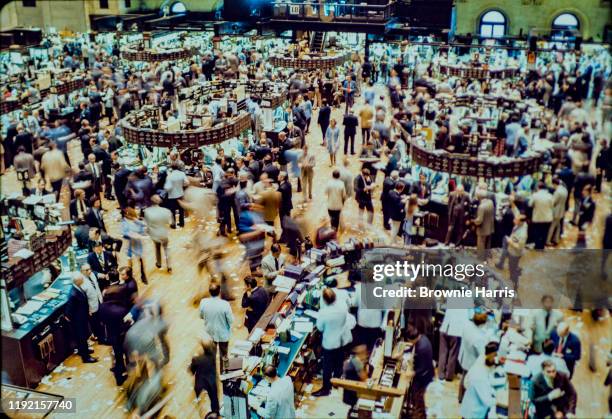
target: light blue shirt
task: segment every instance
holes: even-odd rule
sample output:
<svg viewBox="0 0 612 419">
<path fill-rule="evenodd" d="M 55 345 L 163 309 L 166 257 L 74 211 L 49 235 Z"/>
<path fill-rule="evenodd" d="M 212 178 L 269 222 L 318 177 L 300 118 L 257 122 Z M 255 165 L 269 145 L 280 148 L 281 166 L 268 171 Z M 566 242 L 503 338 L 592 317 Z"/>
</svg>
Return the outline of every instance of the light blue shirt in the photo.
<svg viewBox="0 0 612 419">
<path fill-rule="evenodd" d="M 312 104 L 309 100 L 305 100 L 300 105 L 303 110 L 305 115 L 307 119 L 310 119 L 312 116 Z"/>
<path fill-rule="evenodd" d="M 231 335 L 231 326 L 233 322 L 233 316 L 230 304 L 226 301 L 218 297 L 211 297 L 209 298 L 205 298 L 201 301 L 199 309 L 201 318 L 205 321 L 205 331 L 210 335 L 214 342 L 228 342 Z"/>
<path fill-rule="evenodd" d="M 328 151 L 331 153 L 336 153 L 339 148 L 340 144 L 339 137 L 340 130 L 338 126 L 334 128 L 330 127 L 327 129 L 325 138 Z"/>
<path fill-rule="evenodd" d="M 495 391 L 490 381 L 490 371 L 484 364 L 484 359 L 482 356 L 468 372 L 465 379 L 465 383 L 466 391 L 460 409 L 461 417 L 473 419 L 483 419 L 487 417 L 489 411 L 494 411 L 496 407 Z"/>
<path fill-rule="evenodd" d="M 172 172 L 168 174 L 164 187 L 168 194 L 168 199 L 178 199 L 183 197 L 184 193 L 184 188 L 187 182 L 186 175 L 182 171 L 178 170 L 172 170 Z"/>
<path fill-rule="evenodd" d="M 280 378 L 271 385 L 266 400 L 264 409 L 260 413 L 263 418 L 278 419 L 291 419 L 296 418 L 296 415 L 294 401 L 294 388 L 292 380 L 289 376 L 284 376 L 286 377 Z"/>
<path fill-rule="evenodd" d="M 348 308 L 346 304 L 337 302 L 320 310 L 318 314 L 316 325 L 317 329 L 321 331 L 322 335 L 322 348 L 329 350 L 337 349 L 352 342 L 351 331 L 356 324 L 355 318 L 348 312 Z"/>
</svg>

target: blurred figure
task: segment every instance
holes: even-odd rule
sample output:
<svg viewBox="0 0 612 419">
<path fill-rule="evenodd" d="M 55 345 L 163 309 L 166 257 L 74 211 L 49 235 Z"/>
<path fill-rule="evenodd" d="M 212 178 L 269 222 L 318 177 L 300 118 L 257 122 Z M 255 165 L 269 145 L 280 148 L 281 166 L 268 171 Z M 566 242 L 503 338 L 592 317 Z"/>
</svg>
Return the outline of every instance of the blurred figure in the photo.
<svg viewBox="0 0 612 419">
<path fill-rule="evenodd" d="M 174 217 L 171 211 L 160 206 L 162 200 L 157 194 L 151 197 L 152 206 L 144 210 L 144 218 L 146 225 L 147 231 L 154 244 L 156 260 L 156 267 L 161 269 L 161 250 L 163 246 L 168 274 L 172 272 L 168 248 L 169 240 L 169 228 L 174 221 Z"/>
<path fill-rule="evenodd" d="M 200 396 L 203 390 L 206 391 L 210 400 L 210 411 L 219 415 L 220 411 L 218 388 L 218 376 L 216 358 L 216 347 L 213 341 L 209 338 L 201 341 L 202 350 L 200 354 L 193 357 L 189 369 L 194 376 L 194 389 L 196 396 L 196 400 L 200 403 L 202 399 Z"/>
<path fill-rule="evenodd" d="M 127 255 L 130 260 L 130 266 L 133 266 L 133 260 L 135 259 L 140 262 L 141 279 L 144 284 L 148 283 L 145 270 L 143 256 L 143 240 L 145 232 L 145 225 L 138 217 L 136 210 L 132 208 L 127 208 L 122 223 L 123 236 L 128 240 L 128 244 Z"/>
</svg>

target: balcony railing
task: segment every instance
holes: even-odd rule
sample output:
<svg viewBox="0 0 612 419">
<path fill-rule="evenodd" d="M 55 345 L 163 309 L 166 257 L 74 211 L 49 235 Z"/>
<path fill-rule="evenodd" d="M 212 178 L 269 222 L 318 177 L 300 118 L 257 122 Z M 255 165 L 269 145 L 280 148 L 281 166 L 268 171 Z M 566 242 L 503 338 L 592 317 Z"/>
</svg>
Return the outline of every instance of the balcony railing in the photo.
<svg viewBox="0 0 612 419">
<path fill-rule="evenodd" d="M 332 22 L 376 23 L 383 24 L 393 17 L 394 2 L 384 5 L 353 4 L 331 3 L 297 3 L 296 2 L 277 2 L 273 4 L 273 19 L 286 20 L 306 20 L 326 22 Z"/>
</svg>

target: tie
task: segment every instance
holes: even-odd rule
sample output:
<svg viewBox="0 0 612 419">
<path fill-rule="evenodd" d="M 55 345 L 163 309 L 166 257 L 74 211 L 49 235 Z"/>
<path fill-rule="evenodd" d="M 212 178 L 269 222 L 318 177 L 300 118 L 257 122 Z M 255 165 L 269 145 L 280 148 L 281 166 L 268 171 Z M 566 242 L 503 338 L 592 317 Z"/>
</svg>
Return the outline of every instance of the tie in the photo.
<svg viewBox="0 0 612 419">
<path fill-rule="evenodd" d="M 548 330 L 550 318 L 550 312 L 549 310 L 546 314 L 545 321 L 545 330 Z"/>
<path fill-rule="evenodd" d="M 99 254 L 98 257 L 98 259 L 102 269 L 104 269 L 104 258 L 102 254 Z"/>
<path fill-rule="evenodd" d="M 559 343 L 557 347 L 555 352 L 557 353 L 561 353 L 563 352 L 564 342 L 565 344 L 565 340 L 564 336 L 563 338 L 560 337 Z"/>
<path fill-rule="evenodd" d="M 275 258 L 275 263 L 276 269 L 278 272 L 279 268 L 279 262 L 277 258 Z"/>
<path fill-rule="evenodd" d="M 96 165 L 92 163 L 91 165 L 92 169 L 92 173 L 95 179 L 96 178 L 98 177 Z"/>
</svg>

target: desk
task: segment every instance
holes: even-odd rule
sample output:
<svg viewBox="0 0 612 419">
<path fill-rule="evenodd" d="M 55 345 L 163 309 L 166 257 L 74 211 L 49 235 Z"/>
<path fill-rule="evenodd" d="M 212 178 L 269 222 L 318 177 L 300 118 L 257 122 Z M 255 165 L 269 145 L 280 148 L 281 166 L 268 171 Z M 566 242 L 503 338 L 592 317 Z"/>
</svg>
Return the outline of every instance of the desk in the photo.
<svg viewBox="0 0 612 419">
<path fill-rule="evenodd" d="M 3 359 L 9 359 L 13 362 L 3 363 L 3 369 L 8 375 L 12 383 L 20 386 L 34 388 L 40 383 L 41 379 L 69 356 L 72 352 L 70 327 L 64 317 L 64 307 L 66 303 L 72 282 L 71 276 L 61 276 L 50 286 L 61 291 L 58 297 L 47 301 L 36 313 L 30 316 L 32 320 L 25 323 L 15 330 L 2 332 L 2 353 Z"/>
<path fill-rule="evenodd" d="M 333 386 L 338 387 L 357 392 L 359 398 L 371 400 L 377 400 L 383 397 L 387 397 L 384 404 L 384 410 L 393 417 L 398 418 L 403 416 L 401 415 L 404 404 L 405 397 L 409 389 L 414 373 L 411 359 L 404 361 L 407 365 L 403 366 L 401 364 L 405 346 L 404 342 L 400 342 L 395 348 L 391 359 L 395 359 L 400 363 L 399 368 L 396 372 L 398 379 L 397 385 L 394 387 L 385 386 L 378 384 L 383 371 L 385 363 L 382 347 L 376 352 L 376 357 L 373 361 L 373 370 L 370 378 L 367 382 L 363 382 L 352 380 L 332 378 L 331 382 Z"/>
</svg>

